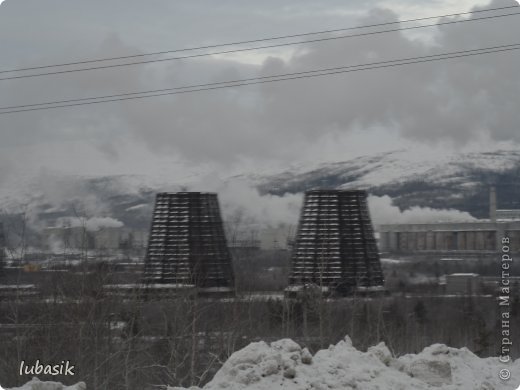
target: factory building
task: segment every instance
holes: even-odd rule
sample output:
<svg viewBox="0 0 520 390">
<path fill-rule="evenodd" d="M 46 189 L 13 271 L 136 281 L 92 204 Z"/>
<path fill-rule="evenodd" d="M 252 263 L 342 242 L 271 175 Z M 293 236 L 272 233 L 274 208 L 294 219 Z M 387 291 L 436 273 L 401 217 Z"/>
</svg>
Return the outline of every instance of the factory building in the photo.
<svg viewBox="0 0 520 390">
<path fill-rule="evenodd" d="M 430 224 L 406 224 L 384 225 L 379 226 L 380 246 L 381 252 L 394 252 L 398 253 L 417 252 L 446 252 L 450 251 L 467 252 L 487 252 L 494 253 L 500 249 L 502 238 L 509 237 L 511 251 L 520 252 L 520 221 L 504 222 L 495 222 L 436 223 Z"/>
<path fill-rule="evenodd" d="M 217 197 L 215 193 L 185 192 L 175 193 L 158 193 L 156 200 L 145 262 L 145 283 L 149 286 L 156 286 L 163 287 L 169 284 L 172 288 L 195 287 L 201 292 L 234 292 L 234 276 L 230 252 L 227 245 Z"/>
<path fill-rule="evenodd" d="M 384 283 L 377 246 L 367 206 L 367 195 L 366 191 L 314 190 L 305 193 L 298 229 L 293 249 L 288 292 L 293 292 L 311 284 L 325 291 L 346 295 L 368 289 L 381 289 Z"/>
<path fill-rule="evenodd" d="M 47 227 L 42 232 L 43 241 L 47 249 L 56 253 L 60 253 L 66 250 L 107 250 L 116 251 L 129 246 L 137 248 L 145 248 L 148 238 L 147 232 L 121 227 L 102 227 L 96 230 L 89 230 L 84 227 L 66 227 Z"/>
<path fill-rule="evenodd" d="M 502 246 L 502 239 L 508 237 L 510 241 L 510 252 L 520 252 L 520 210 L 500 210 L 496 208 L 496 195 L 495 188 L 490 189 L 490 201 L 489 220 L 470 222 L 455 222 L 420 224 L 387 224 L 378 226 L 381 252 L 400 253 L 457 252 L 461 254 L 479 253 L 483 254 L 487 253 L 491 254 L 500 250 Z"/>
<path fill-rule="evenodd" d="M 474 273 L 454 273 L 445 276 L 446 280 L 446 294 L 458 294 L 471 295 L 480 293 L 482 288 L 481 287 L 482 282 L 480 276 Z"/>
</svg>

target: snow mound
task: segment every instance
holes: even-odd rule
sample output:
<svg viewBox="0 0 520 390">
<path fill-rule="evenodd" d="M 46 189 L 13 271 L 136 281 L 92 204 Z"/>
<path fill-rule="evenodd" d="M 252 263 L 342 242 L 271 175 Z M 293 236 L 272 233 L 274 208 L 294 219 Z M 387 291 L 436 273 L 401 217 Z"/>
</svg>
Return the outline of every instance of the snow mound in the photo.
<svg viewBox="0 0 520 390">
<path fill-rule="evenodd" d="M 279 340 L 270 344 L 263 342 L 256 342 L 233 354 L 216 374 L 213 380 L 203 387 L 207 390 L 225 389 L 230 390 L 272 390 L 277 389 L 300 390 L 328 390 L 332 389 L 353 390 L 474 390 L 515 390 L 520 383 L 520 359 L 508 365 L 502 363 L 496 358 L 480 358 L 465 348 L 458 349 L 436 344 L 426 348 L 418 354 L 409 354 L 395 359 L 384 343 L 369 348 L 367 352 L 357 351 L 348 336 L 336 345 L 319 351 L 313 357 L 307 349 L 288 339 Z M 501 381 L 498 376 L 500 369 L 508 368 L 513 374 L 508 382 Z M 169 387 L 170 390 L 182 390 L 178 387 Z M 200 389 L 192 386 L 191 390 Z"/>
<path fill-rule="evenodd" d="M 74 385 L 70 386 L 66 386 L 60 383 L 56 382 L 41 382 L 38 378 L 34 377 L 31 381 L 20 387 L 4 389 L 7 390 L 86 390 L 86 385 L 84 382 L 80 382 Z"/>
</svg>

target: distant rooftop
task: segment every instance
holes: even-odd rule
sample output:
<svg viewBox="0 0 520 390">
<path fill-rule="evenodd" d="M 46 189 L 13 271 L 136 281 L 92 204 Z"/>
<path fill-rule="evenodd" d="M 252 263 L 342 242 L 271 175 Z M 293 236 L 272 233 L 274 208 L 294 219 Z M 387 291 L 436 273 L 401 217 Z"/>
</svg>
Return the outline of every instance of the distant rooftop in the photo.
<svg viewBox="0 0 520 390">
<path fill-rule="evenodd" d="M 520 209 L 497 209 L 496 212 L 496 217 L 498 221 L 520 221 Z"/>
<path fill-rule="evenodd" d="M 477 277 L 480 275 L 476 273 L 453 273 L 445 276 L 450 276 L 461 277 L 463 276 L 468 277 Z"/>
</svg>

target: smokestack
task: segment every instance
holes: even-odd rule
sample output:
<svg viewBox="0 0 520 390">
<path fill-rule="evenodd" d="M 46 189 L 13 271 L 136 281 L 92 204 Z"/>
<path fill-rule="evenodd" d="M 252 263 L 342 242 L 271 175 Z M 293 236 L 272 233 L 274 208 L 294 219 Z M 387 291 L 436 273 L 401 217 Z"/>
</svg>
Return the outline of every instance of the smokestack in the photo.
<svg viewBox="0 0 520 390">
<path fill-rule="evenodd" d="M 496 222 L 497 198 L 496 200 L 496 190 L 494 186 L 490 186 L 489 201 L 489 217 L 492 222 Z"/>
</svg>

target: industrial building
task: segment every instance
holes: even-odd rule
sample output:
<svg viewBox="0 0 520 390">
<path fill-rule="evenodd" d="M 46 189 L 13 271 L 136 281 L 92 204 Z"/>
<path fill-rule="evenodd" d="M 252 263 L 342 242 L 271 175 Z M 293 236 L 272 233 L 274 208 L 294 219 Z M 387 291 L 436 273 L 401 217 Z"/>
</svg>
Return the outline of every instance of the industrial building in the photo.
<svg viewBox="0 0 520 390">
<path fill-rule="evenodd" d="M 480 276 L 475 273 L 454 273 L 445 276 L 446 282 L 446 288 L 445 292 L 448 294 L 458 294 L 471 295 L 480 293 L 482 289 L 481 286 L 482 282 Z"/>
<path fill-rule="evenodd" d="M 321 190 L 312 190 L 305 193 L 298 229 L 293 249 L 288 291 L 290 293 L 309 285 L 318 286 L 322 291 L 346 295 L 368 289 L 374 290 L 382 289 L 384 281 L 376 242 L 367 205 L 367 191 Z"/>
<path fill-rule="evenodd" d="M 490 189 L 490 201 L 489 220 L 470 222 L 455 222 L 420 224 L 387 224 L 379 226 L 380 248 L 381 252 L 398 253 L 422 253 L 457 252 L 461 254 L 493 254 L 502 248 L 502 238 L 508 237 L 510 241 L 509 248 L 511 252 L 520 252 L 520 210 L 500 210 L 496 208 L 496 195 L 495 188 Z"/>
<path fill-rule="evenodd" d="M 454 294 L 459 295 L 464 295 L 497 294 L 501 295 L 501 285 L 502 279 L 498 276 L 484 276 L 474 273 L 454 273 L 443 276 L 444 282 L 440 282 L 444 287 L 444 293 L 450 295 Z M 518 291 L 520 284 L 520 277 L 516 276 L 510 276 L 508 279 L 512 291 Z"/>
<path fill-rule="evenodd" d="M 155 285 L 161 288 L 168 284 L 173 288 L 181 288 L 196 287 L 201 292 L 234 292 L 234 276 L 230 252 L 227 246 L 217 195 L 213 193 L 187 192 L 176 193 L 161 193 L 157 194 L 145 263 L 144 283 L 151 288 Z"/>
<path fill-rule="evenodd" d="M 97 250 L 103 250 L 116 252 L 129 246 L 133 248 L 145 248 L 148 238 L 147 232 L 123 227 L 102 227 L 96 230 L 89 230 L 84 227 L 72 226 L 62 226 L 58 227 L 47 227 L 42 232 L 43 243 L 51 252 L 60 253 L 65 250 L 72 251 Z"/>
<path fill-rule="evenodd" d="M 520 221 L 513 222 L 476 222 L 454 223 L 410 224 L 380 225 L 379 229 L 380 241 L 380 248 L 382 252 L 406 253 L 411 252 L 446 252 L 453 251 L 470 253 L 475 252 L 483 253 L 485 252 L 494 253 L 501 248 L 502 237 L 510 237 L 510 251 L 515 252 L 520 252 Z"/>
</svg>

